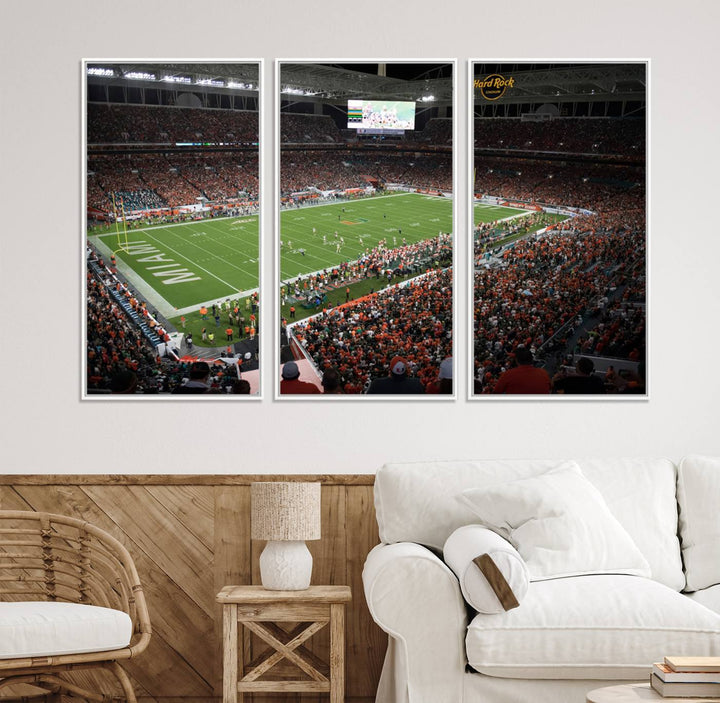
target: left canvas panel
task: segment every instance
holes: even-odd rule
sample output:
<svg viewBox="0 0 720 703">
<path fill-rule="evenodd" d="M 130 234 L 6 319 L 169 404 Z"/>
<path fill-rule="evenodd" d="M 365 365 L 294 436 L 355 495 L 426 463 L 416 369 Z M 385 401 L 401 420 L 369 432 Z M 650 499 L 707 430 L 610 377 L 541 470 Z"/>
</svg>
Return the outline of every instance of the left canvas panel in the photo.
<svg viewBox="0 0 720 703">
<path fill-rule="evenodd" d="M 143 396 L 171 399 L 198 395 L 206 398 L 259 397 L 259 317 L 260 225 L 259 204 L 260 62 L 155 62 L 124 60 L 88 60 L 83 62 L 84 98 L 83 145 L 86 217 L 83 230 L 85 256 L 83 397 L 97 399 L 113 396 Z"/>
</svg>

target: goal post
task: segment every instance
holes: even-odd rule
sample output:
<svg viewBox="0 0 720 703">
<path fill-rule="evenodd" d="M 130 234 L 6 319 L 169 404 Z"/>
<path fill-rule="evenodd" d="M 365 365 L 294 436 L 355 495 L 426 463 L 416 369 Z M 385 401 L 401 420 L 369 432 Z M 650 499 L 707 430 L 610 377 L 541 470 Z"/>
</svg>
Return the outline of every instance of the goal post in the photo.
<svg viewBox="0 0 720 703">
<path fill-rule="evenodd" d="M 129 245 L 127 230 L 127 223 L 124 208 L 124 199 L 120 198 L 121 217 L 118 216 L 117 204 L 114 191 L 112 195 L 113 208 L 113 212 L 116 228 L 116 248 L 113 255 L 118 251 L 122 251 L 127 252 Z M 119 223 L 119 219 L 122 219 L 123 226 L 123 230 L 121 234 Z"/>
</svg>

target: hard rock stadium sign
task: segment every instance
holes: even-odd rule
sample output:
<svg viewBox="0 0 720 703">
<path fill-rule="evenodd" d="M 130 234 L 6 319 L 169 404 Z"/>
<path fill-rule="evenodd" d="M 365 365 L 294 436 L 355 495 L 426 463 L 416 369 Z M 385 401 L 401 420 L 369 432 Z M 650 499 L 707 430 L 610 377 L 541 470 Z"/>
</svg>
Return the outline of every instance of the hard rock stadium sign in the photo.
<svg viewBox="0 0 720 703">
<path fill-rule="evenodd" d="M 514 87 L 514 77 L 507 78 L 498 74 L 492 74 L 483 79 L 475 79 L 474 84 L 475 89 L 479 89 L 482 96 L 487 100 L 493 101 L 502 97 L 508 89 Z"/>
</svg>

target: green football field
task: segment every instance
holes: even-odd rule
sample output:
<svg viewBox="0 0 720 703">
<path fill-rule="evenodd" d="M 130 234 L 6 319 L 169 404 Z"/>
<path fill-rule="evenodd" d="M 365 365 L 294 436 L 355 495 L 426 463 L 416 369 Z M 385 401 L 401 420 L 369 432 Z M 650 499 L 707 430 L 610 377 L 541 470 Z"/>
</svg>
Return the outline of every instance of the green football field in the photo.
<svg viewBox="0 0 720 703">
<path fill-rule="evenodd" d="M 126 245 L 124 233 L 118 235 L 114 232 L 89 237 L 91 242 L 99 243 L 105 254 L 114 252 L 119 270 L 158 307 L 181 309 L 196 306 L 204 302 L 236 297 L 238 293 L 258 288 L 259 217 L 253 216 L 211 219 L 175 225 L 157 226 L 128 230 Z"/>
<path fill-rule="evenodd" d="M 481 203 L 477 203 L 474 207 L 474 220 L 475 224 L 486 223 L 498 220 L 503 220 L 515 215 L 526 214 L 531 214 L 532 211 L 529 211 L 501 206 L 497 206 Z"/>
<path fill-rule="evenodd" d="M 439 232 L 452 233 L 452 199 L 440 197 L 403 193 L 340 203 L 288 210 L 281 212 L 281 229 L 280 270 L 281 280 L 288 280 L 299 275 L 333 267 L 345 261 L 355 261 L 365 250 L 374 248 L 384 238 L 389 248 L 402 246 L 404 240 L 409 244 L 435 237 Z"/>
</svg>

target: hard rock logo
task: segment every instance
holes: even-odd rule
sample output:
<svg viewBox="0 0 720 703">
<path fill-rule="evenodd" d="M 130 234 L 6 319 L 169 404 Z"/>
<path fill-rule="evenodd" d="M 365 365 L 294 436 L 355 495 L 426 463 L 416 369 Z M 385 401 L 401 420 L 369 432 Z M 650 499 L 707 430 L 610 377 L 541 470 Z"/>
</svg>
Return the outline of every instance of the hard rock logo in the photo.
<svg viewBox="0 0 720 703">
<path fill-rule="evenodd" d="M 503 96 L 508 88 L 514 87 L 514 78 L 510 77 L 506 78 L 498 74 L 492 74 L 483 79 L 475 79 L 474 83 L 474 87 L 480 90 L 481 95 L 487 100 L 492 101 L 497 100 Z"/>
</svg>

